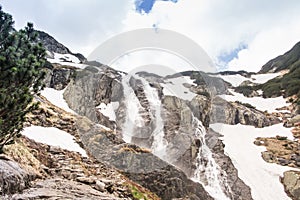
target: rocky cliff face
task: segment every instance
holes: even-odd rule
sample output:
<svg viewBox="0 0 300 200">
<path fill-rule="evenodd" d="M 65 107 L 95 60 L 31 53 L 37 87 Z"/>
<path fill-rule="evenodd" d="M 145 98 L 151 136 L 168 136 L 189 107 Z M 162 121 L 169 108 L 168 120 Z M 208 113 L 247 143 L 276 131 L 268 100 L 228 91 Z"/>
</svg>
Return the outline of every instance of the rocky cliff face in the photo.
<svg viewBox="0 0 300 200">
<path fill-rule="evenodd" d="M 186 175 L 175 167 L 163 161 L 148 151 L 150 150 L 143 149 L 135 145 L 131 145 L 124 143 L 124 141 L 120 139 L 113 133 L 108 131 L 102 130 L 87 119 L 82 119 L 78 121 L 78 126 L 82 133 L 81 138 L 88 151 L 98 159 L 106 162 L 122 171 L 126 176 L 154 192 L 163 199 L 183 198 L 196 199 L 212 199 L 207 193 L 202 186 L 188 179 Z"/>
<path fill-rule="evenodd" d="M 128 81 L 128 86 L 132 88 L 133 94 L 140 105 L 139 114 L 145 126 L 132 129 L 138 135 L 131 133 L 131 141 L 139 146 L 126 144 L 120 139 L 126 120 L 127 104 L 124 90 L 126 86 L 123 82 L 124 76 L 118 72 L 109 68 L 102 69 L 100 65 L 97 71 L 84 70 L 78 79 L 72 80 L 65 92 L 65 97 L 71 108 L 87 117 L 94 122 L 102 124 L 105 117 L 101 115 L 95 116 L 97 112 L 96 106 L 103 103 L 119 102 L 119 107 L 116 111 L 116 121 L 104 124 L 112 129 L 117 128 L 115 132 L 105 131 L 85 120 L 77 124 L 81 130 L 81 139 L 85 147 L 99 160 L 105 161 L 122 171 L 128 177 L 154 192 L 164 199 L 183 197 L 187 196 L 192 199 L 203 198 L 210 198 L 202 186 L 188 179 L 194 177 L 197 169 L 197 157 L 204 143 L 194 131 L 198 129 L 199 123 L 203 123 L 205 127 L 209 126 L 211 102 L 210 97 L 202 92 L 206 91 L 202 81 L 198 78 L 199 84 L 188 88 L 196 93 L 192 101 L 187 101 L 175 96 L 164 95 L 163 90 L 164 78 L 150 74 L 142 73 L 141 77 L 131 77 Z M 222 166 L 221 174 L 226 174 L 226 179 L 223 180 L 223 188 L 227 195 L 234 199 L 251 199 L 250 189 L 238 178 L 237 173 L 228 157 L 224 153 L 221 141 L 207 133 L 206 137 L 211 149 L 216 148 L 213 154 L 218 164 Z M 163 139 L 167 144 L 165 151 L 167 156 L 162 160 L 151 153 L 156 153 L 155 144 L 156 137 L 155 132 L 158 126 L 157 117 L 157 112 L 162 116 Z M 157 98 L 161 103 L 153 107 L 153 99 L 149 99 L 149 92 Z M 177 168 L 172 167 L 168 162 L 176 166 Z M 222 88 L 219 93 L 227 90 Z M 85 92 L 86 88 L 93 88 Z M 172 187 L 167 183 L 172 182 Z M 199 188 L 195 190 L 191 188 Z"/>
</svg>

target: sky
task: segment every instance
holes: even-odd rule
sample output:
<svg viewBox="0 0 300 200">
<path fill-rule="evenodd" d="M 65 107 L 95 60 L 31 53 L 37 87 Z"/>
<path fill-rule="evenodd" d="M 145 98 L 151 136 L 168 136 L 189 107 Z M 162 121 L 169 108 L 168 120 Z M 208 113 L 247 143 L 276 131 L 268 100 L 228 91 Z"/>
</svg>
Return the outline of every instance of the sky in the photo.
<svg viewBox="0 0 300 200">
<path fill-rule="evenodd" d="M 44 31 L 50 34 L 73 51 L 83 53 L 86 57 L 99 45 L 110 38 L 126 31 L 130 31 L 141 28 L 166 29 L 180 33 L 193 40 L 203 48 L 215 64 L 218 70 L 236 70 L 257 71 L 269 60 L 288 51 L 300 40 L 300 2 L 296 0 L 283 1 L 279 0 L 179 0 L 115 0 L 109 1 L 103 0 L 0 0 L 3 10 L 13 15 L 16 29 L 23 28 L 28 21 L 33 22 L 36 28 Z M 145 65 L 152 60 L 143 59 Z M 132 60 L 127 58 L 126 64 L 130 64 Z M 170 60 L 170 65 L 176 64 Z M 168 62 L 167 58 L 163 61 Z"/>
</svg>

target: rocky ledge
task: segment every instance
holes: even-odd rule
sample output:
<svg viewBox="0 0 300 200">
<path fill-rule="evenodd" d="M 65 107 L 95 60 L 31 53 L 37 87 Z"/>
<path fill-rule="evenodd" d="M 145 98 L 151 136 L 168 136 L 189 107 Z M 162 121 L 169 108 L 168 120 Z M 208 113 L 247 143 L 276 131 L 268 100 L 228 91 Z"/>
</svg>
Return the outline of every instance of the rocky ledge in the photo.
<svg viewBox="0 0 300 200">
<path fill-rule="evenodd" d="M 10 159 L 0 160 L 1 168 L 1 180 L 6 180 L 1 186 L 1 194 L 4 199 L 16 199 L 20 200 L 24 199 L 105 199 L 109 200 L 118 199 L 138 199 L 137 194 L 144 198 L 155 199 L 159 199 L 158 197 L 146 189 L 134 183 L 114 169 L 103 164 L 91 158 L 84 158 L 78 153 L 72 152 L 48 145 L 37 143 L 27 138 L 22 137 L 14 144 L 6 147 L 5 152 Z"/>
</svg>

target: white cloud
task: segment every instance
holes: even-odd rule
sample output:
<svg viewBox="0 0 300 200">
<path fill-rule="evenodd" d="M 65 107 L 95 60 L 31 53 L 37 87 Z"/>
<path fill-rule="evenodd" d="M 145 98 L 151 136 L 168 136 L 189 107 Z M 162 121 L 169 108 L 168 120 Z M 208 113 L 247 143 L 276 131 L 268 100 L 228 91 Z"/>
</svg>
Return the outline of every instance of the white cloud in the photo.
<svg viewBox="0 0 300 200">
<path fill-rule="evenodd" d="M 140 15 L 134 12 L 129 12 L 124 22 L 124 30 L 131 30 L 137 28 L 151 27 L 154 23 L 160 28 L 164 28 L 179 32 L 191 38 L 204 48 L 204 49 L 216 63 L 222 63 L 217 59 L 219 55 L 229 53 L 243 44 L 247 44 L 248 48 L 240 51 L 237 59 L 232 60 L 227 67 L 232 70 L 242 70 L 255 71 L 259 70 L 262 65 L 272 58 L 283 53 L 292 47 L 296 42 L 300 40 L 300 33 L 299 29 L 300 25 L 300 12 L 298 12 L 300 8 L 300 4 L 295 0 L 290 1 L 287 3 L 278 0 L 272 1 L 249 1 L 227 0 L 212 1 L 202 0 L 181 0 L 174 4 L 169 2 L 159 1 L 154 4 L 152 11 L 148 14 Z"/>
<path fill-rule="evenodd" d="M 84 1 L 74 0 L 57 0 L 49 1 L 45 0 L 35 1 L 12 0 L 2 2 L 4 9 L 12 13 L 17 23 L 18 28 L 24 26 L 25 21 L 33 21 L 37 27 L 48 32 L 75 52 L 83 52 L 86 56 L 102 42 L 119 33 L 140 28 L 149 28 L 155 26 L 175 31 L 185 35 L 198 43 L 216 63 L 222 63 L 217 59 L 220 54 L 228 54 L 242 44 L 247 44 L 248 48 L 240 51 L 237 59 L 232 60 L 228 65 L 229 69 L 244 69 L 250 71 L 256 71 L 270 59 L 290 49 L 300 38 L 300 5 L 298 0 L 291 0 L 287 3 L 281 0 L 275 0 L 271 1 L 265 0 L 242 1 L 238 0 L 220 0 L 216 1 L 202 0 L 180 0 L 176 3 L 161 1 L 155 3 L 150 13 L 142 15 L 134 11 L 134 0 L 125 1 L 121 0 L 114 1 L 100 0 L 88 0 Z"/>
</svg>

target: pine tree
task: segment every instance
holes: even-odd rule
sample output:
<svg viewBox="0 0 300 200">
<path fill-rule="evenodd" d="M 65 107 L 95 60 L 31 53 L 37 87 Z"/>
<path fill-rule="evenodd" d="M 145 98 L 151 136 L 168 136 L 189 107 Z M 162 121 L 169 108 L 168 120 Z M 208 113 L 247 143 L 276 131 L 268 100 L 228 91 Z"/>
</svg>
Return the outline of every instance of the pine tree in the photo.
<svg viewBox="0 0 300 200">
<path fill-rule="evenodd" d="M 2 152 L 4 145 L 12 143 L 17 135 L 18 136 L 23 128 L 23 124 L 25 120 L 25 115 L 33 110 L 37 108 L 37 104 L 33 104 L 32 101 L 34 96 L 42 87 L 42 81 L 44 77 L 44 73 L 42 69 L 45 62 L 45 51 L 41 44 L 36 41 L 37 36 L 33 28 L 33 24 L 28 23 L 26 27 L 19 31 L 15 31 L 13 26 L 14 22 L 11 15 L 2 11 L 1 5 L 0 7 L 0 152 Z"/>
</svg>

